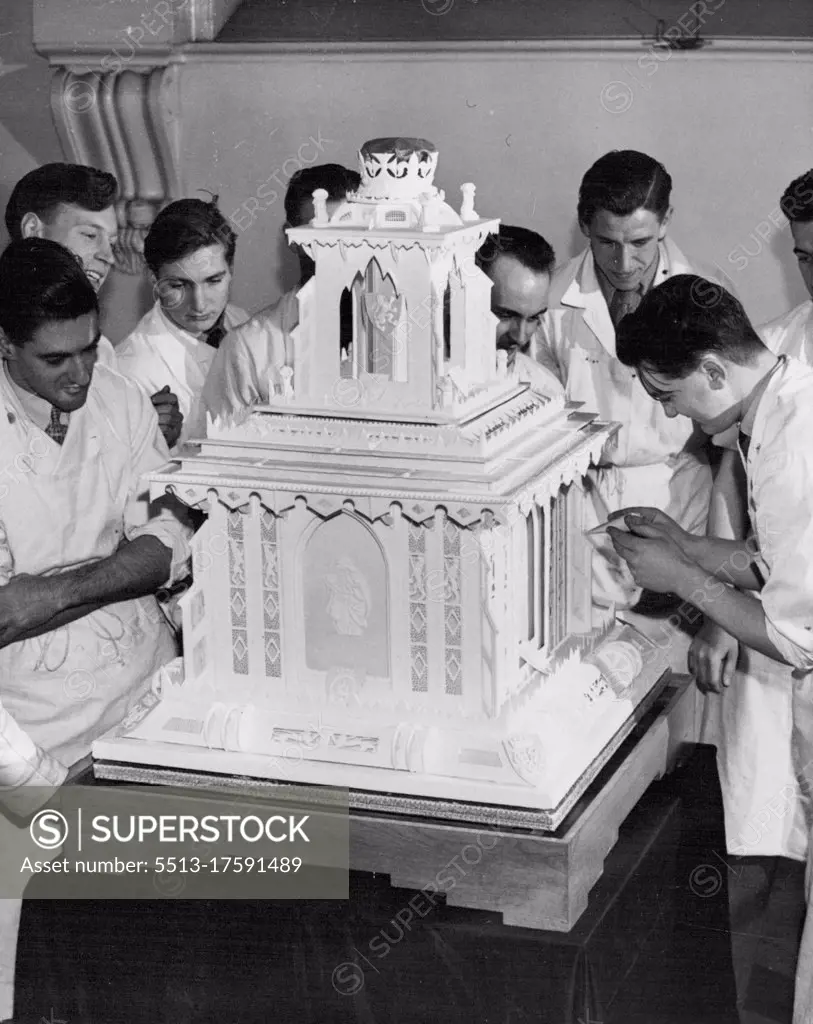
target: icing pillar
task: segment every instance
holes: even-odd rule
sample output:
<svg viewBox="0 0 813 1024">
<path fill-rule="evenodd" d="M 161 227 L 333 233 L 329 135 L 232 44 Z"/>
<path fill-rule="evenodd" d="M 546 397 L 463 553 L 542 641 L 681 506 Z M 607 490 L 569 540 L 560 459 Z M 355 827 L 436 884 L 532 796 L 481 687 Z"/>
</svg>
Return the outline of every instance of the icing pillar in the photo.
<svg viewBox="0 0 813 1024">
<path fill-rule="evenodd" d="M 476 189 L 474 183 L 466 183 L 461 186 L 461 191 L 463 198 L 460 210 L 460 217 L 465 222 L 475 221 L 479 219 L 474 207 L 474 198 Z"/>
<path fill-rule="evenodd" d="M 310 223 L 315 226 L 323 226 L 328 224 L 329 220 L 327 208 L 327 202 L 329 194 L 326 189 L 318 189 L 313 192 L 314 217 Z"/>
<path fill-rule="evenodd" d="M 430 272 L 431 316 L 431 340 L 433 356 L 433 379 L 432 384 L 435 407 L 442 405 L 442 398 L 438 390 L 438 386 L 445 375 L 445 347 L 444 328 L 445 294 L 452 265 L 452 253 L 439 248 L 433 248 L 426 251 Z"/>
</svg>

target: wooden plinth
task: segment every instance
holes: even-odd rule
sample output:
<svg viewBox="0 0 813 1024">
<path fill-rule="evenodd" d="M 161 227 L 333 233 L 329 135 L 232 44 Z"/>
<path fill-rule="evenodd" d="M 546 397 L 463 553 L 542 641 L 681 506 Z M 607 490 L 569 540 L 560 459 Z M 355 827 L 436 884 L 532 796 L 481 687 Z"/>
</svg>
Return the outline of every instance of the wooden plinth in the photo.
<svg viewBox="0 0 813 1024">
<path fill-rule="evenodd" d="M 408 813 L 350 810 L 350 868 L 388 875 L 393 886 L 424 893 L 405 897 L 404 914 L 425 914 L 436 893 L 444 892 L 449 905 L 500 912 L 505 924 L 543 930 L 570 931 L 587 906 L 590 891 L 602 874 L 604 860 L 615 844 L 620 826 L 652 782 L 666 773 L 695 739 L 695 687 L 690 676 L 673 675 L 658 701 L 617 752 L 555 833 L 542 830 L 417 817 Z M 244 795 L 271 794 L 278 784 L 173 769 L 96 764 L 106 778 L 231 792 Z M 503 809 L 494 808 L 493 821 L 499 821 Z M 388 798 L 395 805 L 401 798 L 394 795 Z"/>
<path fill-rule="evenodd" d="M 569 931 L 587 907 L 589 892 L 601 875 L 604 861 L 617 840 L 619 828 L 652 782 L 669 770 L 694 739 L 694 683 L 689 676 L 674 677 L 660 705 L 628 741 L 556 834 L 517 829 L 491 828 L 416 820 L 383 819 L 379 816 L 351 814 L 351 866 L 355 869 L 389 875 L 393 886 L 425 891 L 428 898 L 436 890 L 446 891 L 449 905 L 501 912 L 505 924 L 544 930 Z M 426 907 L 426 898 L 417 897 L 412 908 Z"/>
</svg>

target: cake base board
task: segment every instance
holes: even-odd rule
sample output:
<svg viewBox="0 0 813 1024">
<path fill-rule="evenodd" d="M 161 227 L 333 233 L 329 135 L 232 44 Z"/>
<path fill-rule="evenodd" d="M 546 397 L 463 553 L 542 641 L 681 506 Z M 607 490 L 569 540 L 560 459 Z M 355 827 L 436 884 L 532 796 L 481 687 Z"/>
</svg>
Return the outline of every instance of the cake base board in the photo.
<svg viewBox="0 0 813 1024">
<path fill-rule="evenodd" d="M 533 791 L 523 786 L 437 776 L 419 776 L 403 771 L 307 759 L 291 765 L 288 777 L 281 780 L 278 759 L 272 759 L 271 773 L 266 766 L 270 759 L 254 754 L 204 748 L 124 736 L 117 729 L 93 743 L 94 772 L 98 778 L 125 781 L 144 781 L 141 766 L 149 766 L 163 772 L 177 770 L 184 779 L 187 773 L 224 778 L 217 790 L 227 792 L 229 777 L 240 777 L 240 791 L 244 793 L 246 780 L 254 779 L 265 794 L 283 786 L 348 788 L 350 808 L 418 815 L 422 817 L 531 828 L 550 831 L 555 830 L 657 700 L 669 681 L 670 672 L 665 670 L 603 748 L 582 771 L 559 802 L 551 808 L 533 806 Z M 447 797 L 450 788 L 458 794 L 454 800 Z"/>
<path fill-rule="evenodd" d="M 350 831 L 350 869 L 387 875 L 393 887 L 419 891 L 412 910 L 421 911 L 443 891 L 448 905 L 500 913 L 506 925 L 561 932 L 570 931 L 586 908 L 591 890 L 602 874 L 604 861 L 616 842 L 619 829 L 651 783 L 668 771 L 696 739 L 695 722 L 696 693 L 692 677 L 671 675 L 657 702 L 600 772 L 555 834 L 541 827 L 511 825 L 513 808 L 479 806 L 479 824 L 465 818 L 472 805 L 447 801 L 442 815 L 436 801 L 431 817 L 421 810 L 433 801 L 359 791 L 351 792 Z M 95 761 L 94 772 L 101 779 L 206 789 L 246 796 L 272 796 L 281 783 L 173 768 Z M 314 788 L 314 802 L 324 802 L 324 792 Z M 301 804 L 304 790 L 297 786 L 297 799 Z"/>
</svg>

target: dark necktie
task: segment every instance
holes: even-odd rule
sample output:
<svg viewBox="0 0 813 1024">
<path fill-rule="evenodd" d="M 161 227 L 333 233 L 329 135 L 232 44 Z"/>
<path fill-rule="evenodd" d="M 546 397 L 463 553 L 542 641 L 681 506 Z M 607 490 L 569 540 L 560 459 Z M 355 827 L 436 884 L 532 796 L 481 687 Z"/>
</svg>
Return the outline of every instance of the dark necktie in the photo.
<svg viewBox="0 0 813 1024">
<path fill-rule="evenodd" d="M 63 444 L 67 433 L 68 427 L 67 423 L 62 423 L 62 412 L 52 405 L 50 421 L 45 430 L 46 434 L 59 445 Z"/>
<path fill-rule="evenodd" d="M 205 340 L 207 344 L 216 349 L 218 348 L 224 336 L 228 333 L 227 329 L 223 326 L 224 317 L 222 316 L 217 322 L 205 335 Z"/>
<path fill-rule="evenodd" d="M 739 445 L 744 459 L 747 459 L 751 442 L 751 437 L 743 432 L 742 430 L 739 430 L 738 437 Z"/>
<path fill-rule="evenodd" d="M 628 314 L 633 312 L 638 308 L 642 297 L 639 289 L 628 291 L 615 290 L 609 305 L 609 310 L 613 324 L 616 328 L 622 319 Z"/>
</svg>

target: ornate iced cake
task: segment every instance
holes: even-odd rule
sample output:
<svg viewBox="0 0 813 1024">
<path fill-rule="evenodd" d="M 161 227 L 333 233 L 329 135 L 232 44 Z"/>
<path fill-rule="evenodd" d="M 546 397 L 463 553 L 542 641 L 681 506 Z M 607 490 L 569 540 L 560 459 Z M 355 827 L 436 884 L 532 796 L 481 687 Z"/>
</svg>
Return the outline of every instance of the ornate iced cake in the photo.
<svg viewBox="0 0 813 1024">
<path fill-rule="evenodd" d="M 361 148 L 365 174 L 360 192 L 328 216 L 324 193 L 314 194 L 314 221 L 288 233 L 315 260 L 316 274 L 300 291 L 293 364 L 270 378 L 268 405 L 253 407 L 237 421 L 209 423 L 208 437 L 150 480 L 154 497 L 169 491 L 208 516 L 194 540 L 193 588 L 182 598 L 185 659 L 158 673 L 151 696 L 116 734 L 95 744 L 97 758 L 347 787 L 361 792 L 409 794 L 430 814 L 434 805 L 502 805 L 559 821 L 630 726 L 666 664 L 656 646 L 591 603 L 591 549 L 583 531 L 584 477 L 615 429 L 553 395 L 535 392 L 498 358 L 489 280 L 475 264 L 475 253 L 499 222 L 473 212 L 473 185 L 465 185 L 459 213 L 429 193 L 438 153 L 425 141 L 378 140 Z"/>
</svg>

